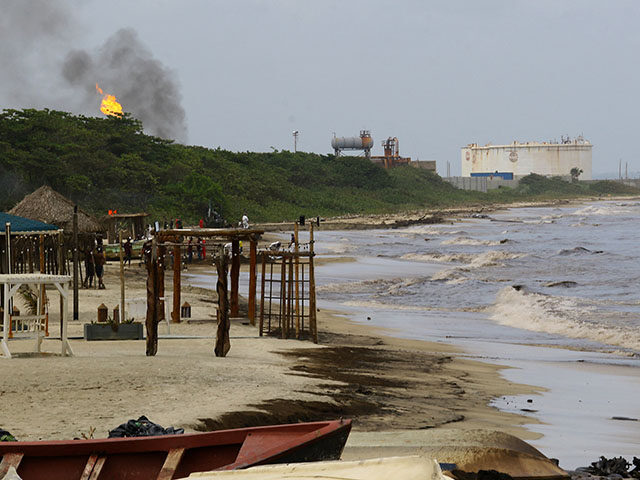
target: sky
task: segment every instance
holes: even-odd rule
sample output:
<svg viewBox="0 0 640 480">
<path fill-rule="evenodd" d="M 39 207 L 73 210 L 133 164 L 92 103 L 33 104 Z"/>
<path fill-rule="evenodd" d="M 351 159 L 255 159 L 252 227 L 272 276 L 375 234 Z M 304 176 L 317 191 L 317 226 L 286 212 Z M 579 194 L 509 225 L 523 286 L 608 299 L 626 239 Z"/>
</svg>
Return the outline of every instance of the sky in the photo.
<svg viewBox="0 0 640 480">
<path fill-rule="evenodd" d="M 582 135 L 593 144 L 593 173 L 617 175 L 620 159 L 631 175 L 640 175 L 640 161 L 634 143 L 639 107 L 640 2 L 633 0 L 471 0 L 467 1 L 383 0 L 135 0 L 0 0 L 0 5 L 12 6 L 0 27 L 0 61 L 11 68 L 0 69 L 0 108 L 47 107 L 100 116 L 94 82 L 123 101 L 124 110 L 142 118 L 155 135 L 172 136 L 189 144 L 240 151 L 293 150 L 293 130 L 299 130 L 298 150 L 330 154 L 331 136 L 357 136 L 362 128 L 370 130 L 375 142 L 374 154 L 382 154 L 381 140 L 398 136 L 401 155 L 423 160 L 436 160 L 439 174 L 445 174 L 448 161 L 453 175 L 460 173 L 460 148 L 472 142 L 477 144 L 559 140 L 562 135 Z M 73 65 L 69 52 L 87 54 L 92 68 L 62 80 L 59 72 Z M 135 44 L 136 53 L 118 65 L 118 43 Z M 20 37 L 13 49 L 3 40 Z M 35 29 L 54 31 L 40 39 Z M 128 28 L 128 38 L 116 33 Z M 30 12 L 16 12 L 27 4 Z"/>
</svg>

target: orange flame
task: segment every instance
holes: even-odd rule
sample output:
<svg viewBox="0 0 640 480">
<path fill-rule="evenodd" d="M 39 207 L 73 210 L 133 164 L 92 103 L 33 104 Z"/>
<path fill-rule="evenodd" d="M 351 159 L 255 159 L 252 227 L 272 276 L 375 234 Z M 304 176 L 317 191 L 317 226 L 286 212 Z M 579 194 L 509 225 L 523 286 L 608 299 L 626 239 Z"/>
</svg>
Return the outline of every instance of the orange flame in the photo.
<svg viewBox="0 0 640 480">
<path fill-rule="evenodd" d="M 102 89 L 101 89 L 96 82 L 96 91 L 103 96 L 100 108 L 101 112 L 106 115 L 111 116 L 122 116 L 123 112 L 122 105 L 118 103 L 115 96 L 108 94 L 104 94 Z"/>
</svg>

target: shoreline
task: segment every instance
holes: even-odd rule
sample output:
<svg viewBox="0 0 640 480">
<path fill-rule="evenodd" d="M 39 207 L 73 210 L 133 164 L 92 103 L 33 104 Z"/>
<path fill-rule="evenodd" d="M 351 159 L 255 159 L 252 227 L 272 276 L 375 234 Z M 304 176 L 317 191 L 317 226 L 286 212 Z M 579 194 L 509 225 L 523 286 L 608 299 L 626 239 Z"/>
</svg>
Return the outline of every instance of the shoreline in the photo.
<svg viewBox="0 0 640 480">
<path fill-rule="evenodd" d="M 264 423 L 277 423 L 286 402 L 297 403 L 296 415 L 315 420 L 314 411 L 341 416 L 340 411 L 355 416 L 354 431 L 422 430 L 436 428 L 470 429 L 477 428 L 499 429 L 529 440 L 536 437 L 521 426 L 531 420 L 521 415 L 500 412 L 487 404 L 496 395 L 534 393 L 536 389 L 506 381 L 497 373 L 502 367 L 457 357 L 458 349 L 446 344 L 397 338 L 390 332 L 350 321 L 337 312 L 321 311 L 318 317 L 321 344 L 259 336 L 256 328 L 234 320 L 231 329 L 231 349 L 227 358 L 215 358 L 213 354 L 215 332 L 213 291 L 184 285 L 182 299 L 190 302 L 194 316 L 212 318 L 208 323 L 170 325 L 170 336 L 165 323 L 159 325 L 159 348 L 157 357 L 144 356 L 144 340 L 89 342 L 78 339 L 70 340 L 75 357 L 59 357 L 58 323 L 56 311 L 50 311 L 51 338 L 43 342 L 43 350 L 49 354 L 39 358 L 32 355 L 33 340 L 10 341 L 10 347 L 16 358 L 0 363 L 0 375 L 6 379 L 0 389 L 0 425 L 21 440 L 70 439 L 95 428 L 97 437 L 106 436 L 107 430 L 141 414 L 165 426 L 171 425 L 193 431 L 212 429 L 212 420 L 227 428 L 252 416 Z M 105 303 L 111 309 L 119 300 L 116 268 L 111 264 L 105 278 L 106 290 L 81 290 L 80 322 L 69 322 L 69 337 L 81 337 L 82 325 L 94 319 L 96 304 Z M 128 297 L 140 296 L 144 290 L 142 267 L 135 265 L 126 271 Z M 57 305 L 57 298 L 50 292 L 50 308 Z M 345 366 L 345 359 L 358 359 L 353 365 Z M 25 408 L 10 409 L 5 406 L 19 404 Z M 420 358 L 420 368 L 415 369 L 415 360 Z"/>
<path fill-rule="evenodd" d="M 50 356 L 40 359 L 27 355 L 0 364 L 0 374 L 9 379 L 0 389 L 0 398 L 5 406 L 0 411 L 0 426 L 11 431 L 21 440 L 72 438 L 95 428 L 97 437 L 106 436 L 106 431 L 131 418 L 146 414 L 152 421 L 196 431 L 243 424 L 317 419 L 317 415 L 355 416 L 354 431 L 359 442 L 369 432 L 411 432 L 409 436 L 417 443 L 434 431 L 500 430 L 530 441 L 543 436 L 526 428 L 537 420 L 517 412 L 506 412 L 488 404 L 495 399 L 506 396 L 536 395 L 544 392 L 544 388 L 509 381 L 503 373 L 512 368 L 483 358 L 470 358 L 463 346 L 447 343 L 399 338 L 392 329 L 382 328 L 350 319 L 344 312 L 322 309 L 318 318 L 321 344 L 262 337 L 244 321 L 231 322 L 231 352 L 224 360 L 213 357 L 215 291 L 191 286 L 183 276 L 183 300 L 191 303 L 193 316 L 210 322 L 201 324 L 170 324 L 171 336 L 161 322 L 158 357 L 144 357 L 144 341 L 92 342 L 72 339 L 73 359 Z M 95 318 L 95 307 L 104 302 L 111 310 L 119 301 L 118 267 L 116 261 L 107 266 L 106 290 L 80 290 L 80 322 L 70 322 L 69 336 L 81 336 L 82 324 Z M 126 269 L 127 297 L 145 297 L 144 268 L 135 263 Z M 382 455 L 398 441 L 397 437 L 381 436 L 377 447 Z M 52 294 L 50 308 L 52 336 L 58 331 L 56 321 L 57 298 Z M 26 353 L 32 349 L 32 341 L 11 342 L 10 346 Z M 44 351 L 57 352 L 59 342 L 44 340 Z M 207 265 L 189 267 L 192 275 L 212 269 Z M 5 405 L 23 404 L 25 409 L 9 410 Z M 170 274 L 166 286 L 170 292 Z"/>
<path fill-rule="evenodd" d="M 434 207 L 391 213 L 365 214 L 350 214 L 334 217 L 320 218 L 321 229 L 328 230 L 361 230 L 383 228 L 399 228 L 418 224 L 445 223 L 453 219 L 468 217 L 474 214 L 483 214 L 515 208 L 566 206 L 583 204 L 588 202 L 610 200 L 639 200 L 639 195 L 618 195 L 605 197 L 599 196 L 580 197 L 506 203 L 473 204 L 456 207 Z M 293 231 L 293 226 L 296 221 L 288 222 L 261 222 L 254 225 L 259 228 L 263 228 L 266 232 Z M 306 222 L 315 222 L 316 217 L 309 217 Z"/>
</svg>

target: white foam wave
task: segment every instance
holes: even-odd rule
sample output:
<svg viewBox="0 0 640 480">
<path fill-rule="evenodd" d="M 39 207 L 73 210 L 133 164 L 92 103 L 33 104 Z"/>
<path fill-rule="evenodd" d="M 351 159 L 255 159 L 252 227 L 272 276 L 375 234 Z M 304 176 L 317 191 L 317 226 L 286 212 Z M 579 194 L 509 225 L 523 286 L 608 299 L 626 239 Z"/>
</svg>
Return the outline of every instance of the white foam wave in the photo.
<svg viewBox="0 0 640 480">
<path fill-rule="evenodd" d="M 431 281 L 437 281 L 444 282 L 451 285 L 464 283 L 469 280 L 459 269 L 453 268 L 455 269 L 446 269 L 438 272 L 431 277 Z"/>
<path fill-rule="evenodd" d="M 346 253 L 351 249 L 350 247 L 349 240 L 345 238 L 341 239 L 342 243 L 323 243 L 321 246 L 322 253 L 337 254 L 342 254 Z"/>
<path fill-rule="evenodd" d="M 499 250 L 493 251 L 487 251 L 474 257 L 469 264 L 464 267 L 468 269 L 480 268 L 490 266 L 498 266 L 502 265 L 502 261 L 520 258 L 526 256 L 526 254 L 520 253 L 513 253 Z"/>
<path fill-rule="evenodd" d="M 444 245 L 459 245 L 482 246 L 494 246 L 502 244 L 498 241 L 483 240 L 466 237 L 455 237 L 455 238 L 442 241 L 441 244 Z"/>
<path fill-rule="evenodd" d="M 425 277 L 413 277 L 405 278 L 381 279 L 334 283 L 317 287 L 317 292 L 324 293 L 353 294 L 366 293 L 378 296 L 398 296 L 405 295 L 407 288 L 425 281 Z"/>
<path fill-rule="evenodd" d="M 500 324 L 517 328 L 563 336 L 572 338 L 583 339 L 630 349 L 640 352 L 640 333 L 635 329 L 623 326 L 614 326 L 601 323 L 597 324 L 586 321 L 585 318 L 594 308 L 578 304 L 578 299 L 529 293 L 522 290 L 518 291 L 511 287 L 506 287 L 498 292 L 495 303 L 489 310 L 491 313 L 490 318 Z"/>
<path fill-rule="evenodd" d="M 474 256 L 467 254 L 450 254 L 428 253 L 408 253 L 401 256 L 400 258 L 404 260 L 408 260 L 431 263 L 435 262 L 439 263 L 460 262 L 470 262 Z"/>
<path fill-rule="evenodd" d="M 633 213 L 636 205 L 628 204 L 611 204 L 607 205 L 597 205 L 599 206 L 590 205 L 577 210 L 572 213 L 572 215 L 579 216 L 591 216 L 598 215 L 602 216 L 607 215 L 620 215 Z"/>
<path fill-rule="evenodd" d="M 424 235 L 432 236 L 453 235 L 463 235 L 468 233 L 462 230 L 451 230 L 444 228 L 438 228 L 431 226 L 418 226 L 416 227 L 411 227 L 400 229 L 395 230 L 396 234 L 401 233 L 401 234 Z"/>
<path fill-rule="evenodd" d="M 395 280 L 385 279 L 376 279 L 372 280 L 367 280 L 348 282 L 331 283 L 317 287 L 317 292 L 330 293 L 365 293 L 387 287 L 393 284 Z"/>
</svg>

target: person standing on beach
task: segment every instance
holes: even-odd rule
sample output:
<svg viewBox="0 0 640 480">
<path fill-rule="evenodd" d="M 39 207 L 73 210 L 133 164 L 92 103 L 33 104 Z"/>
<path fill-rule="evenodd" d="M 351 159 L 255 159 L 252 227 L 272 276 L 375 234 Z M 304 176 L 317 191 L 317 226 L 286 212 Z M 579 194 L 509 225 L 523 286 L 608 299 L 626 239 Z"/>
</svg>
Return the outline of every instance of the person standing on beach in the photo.
<svg viewBox="0 0 640 480">
<path fill-rule="evenodd" d="M 132 249 L 131 237 L 128 237 L 126 241 L 125 241 L 123 245 L 123 249 L 125 254 L 124 265 L 128 264 L 129 266 L 131 265 Z"/>
<path fill-rule="evenodd" d="M 191 237 L 190 236 L 188 242 L 187 251 L 188 263 L 192 263 L 193 257 L 193 238 Z"/>
<path fill-rule="evenodd" d="M 98 246 L 94 255 L 95 271 L 97 279 L 99 289 L 105 289 L 105 286 L 103 282 L 104 267 L 106 260 L 102 247 Z"/>
<path fill-rule="evenodd" d="M 94 253 L 92 247 L 87 247 L 84 253 L 85 274 L 85 278 L 83 284 L 83 288 L 92 288 L 95 272 Z"/>
</svg>

